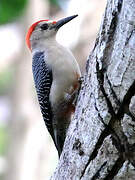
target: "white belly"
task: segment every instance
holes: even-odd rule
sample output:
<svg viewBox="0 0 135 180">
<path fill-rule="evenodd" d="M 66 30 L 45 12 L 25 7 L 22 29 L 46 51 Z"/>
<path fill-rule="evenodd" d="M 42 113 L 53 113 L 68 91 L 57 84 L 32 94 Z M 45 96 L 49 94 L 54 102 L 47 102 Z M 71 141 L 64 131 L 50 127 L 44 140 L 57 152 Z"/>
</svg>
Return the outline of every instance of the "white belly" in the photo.
<svg viewBox="0 0 135 180">
<path fill-rule="evenodd" d="M 60 45 L 61 46 L 55 47 L 55 46 L 50 48 L 47 54 L 48 54 L 48 63 L 52 69 L 53 77 L 53 81 L 50 94 L 50 102 L 54 104 L 64 98 L 67 93 L 70 93 L 73 88 L 74 84 L 78 81 L 78 77 L 82 76 L 81 75 L 80 70 L 78 64 L 75 59 L 71 52 L 69 51 L 65 48 Z"/>
</svg>

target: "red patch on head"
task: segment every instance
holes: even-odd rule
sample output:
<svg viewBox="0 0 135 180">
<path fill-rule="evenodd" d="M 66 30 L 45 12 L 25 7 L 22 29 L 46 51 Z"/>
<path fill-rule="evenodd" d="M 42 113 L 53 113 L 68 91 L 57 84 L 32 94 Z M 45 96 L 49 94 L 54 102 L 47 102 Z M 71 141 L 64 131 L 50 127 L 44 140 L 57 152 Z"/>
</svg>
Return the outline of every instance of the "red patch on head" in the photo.
<svg viewBox="0 0 135 180">
<path fill-rule="evenodd" d="M 31 50 L 30 37 L 32 33 L 37 25 L 39 23 L 43 21 L 49 21 L 47 20 L 40 20 L 32 24 L 28 30 L 28 31 L 26 35 L 26 43 L 29 49 Z"/>
<path fill-rule="evenodd" d="M 53 20 L 52 24 L 56 24 L 58 22 L 54 21 Z"/>
</svg>

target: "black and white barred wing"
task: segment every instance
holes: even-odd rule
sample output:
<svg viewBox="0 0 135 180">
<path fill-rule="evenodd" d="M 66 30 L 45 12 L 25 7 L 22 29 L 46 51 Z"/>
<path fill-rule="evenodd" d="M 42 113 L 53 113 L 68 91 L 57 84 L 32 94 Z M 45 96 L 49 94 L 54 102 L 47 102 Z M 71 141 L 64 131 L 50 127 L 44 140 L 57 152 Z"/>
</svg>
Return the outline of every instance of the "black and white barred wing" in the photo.
<svg viewBox="0 0 135 180">
<path fill-rule="evenodd" d="M 35 85 L 36 90 L 40 107 L 42 114 L 44 120 L 48 130 L 52 137 L 55 143 L 53 130 L 52 123 L 52 114 L 51 107 L 49 99 L 49 96 L 52 83 L 52 73 L 51 69 L 48 68 L 45 62 L 45 60 L 44 56 L 45 56 L 43 52 L 37 52 L 33 57 L 32 68 Z"/>
</svg>

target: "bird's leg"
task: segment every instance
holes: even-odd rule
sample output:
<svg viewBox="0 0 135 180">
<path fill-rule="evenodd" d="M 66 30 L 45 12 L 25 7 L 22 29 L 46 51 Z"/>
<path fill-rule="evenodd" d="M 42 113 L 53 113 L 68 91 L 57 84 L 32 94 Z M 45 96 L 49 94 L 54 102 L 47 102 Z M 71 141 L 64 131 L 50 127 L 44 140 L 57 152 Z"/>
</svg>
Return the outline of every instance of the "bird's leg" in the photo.
<svg viewBox="0 0 135 180">
<path fill-rule="evenodd" d="M 73 102 L 72 103 L 74 106 L 75 107 L 77 103 L 78 98 L 81 87 L 81 85 L 83 81 L 83 77 L 80 77 L 78 80 L 78 86 L 72 94 L 71 96 L 75 97 L 74 98 Z"/>
<path fill-rule="evenodd" d="M 80 82 L 80 87 L 83 81 L 84 81 L 84 77 L 82 75 L 78 80 L 79 84 Z"/>
<path fill-rule="evenodd" d="M 72 91 L 71 92 L 71 93 L 66 95 L 66 99 L 67 105 L 71 105 L 68 107 L 70 107 L 72 112 L 76 111 L 75 110 L 75 107 L 77 103 L 78 96 L 80 91 L 81 85 L 83 81 L 83 77 L 80 77 L 77 82 L 74 86 Z"/>
</svg>

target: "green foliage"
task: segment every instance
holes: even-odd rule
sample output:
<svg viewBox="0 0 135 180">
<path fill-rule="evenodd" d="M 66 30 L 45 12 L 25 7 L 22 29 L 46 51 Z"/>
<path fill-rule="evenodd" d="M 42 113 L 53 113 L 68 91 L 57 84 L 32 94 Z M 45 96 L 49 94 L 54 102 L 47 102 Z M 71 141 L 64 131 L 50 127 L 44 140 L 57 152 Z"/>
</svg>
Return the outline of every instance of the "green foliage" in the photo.
<svg viewBox="0 0 135 180">
<path fill-rule="evenodd" d="M 10 68 L 5 70 L 5 71 L 0 72 L 0 95 L 7 94 L 10 89 L 11 91 L 11 87 L 13 83 L 14 75 L 14 70 L 11 66 Z"/>
<path fill-rule="evenodd" d="M 24 9 L 27 2 L 27 0 L 0 0 L 0 24 L 2 24 L 12 21 L 16 19 L 22 14 Z"/>
<path fill-rule="evenodd" d="M 58 5 L 58 3 L 59 5 L 58 0 L 49 0 L 51 4 L 56 5 Z"/>
<path fill-rule="evenodd" d="M 6 152 L 8 141 L 7 129 L 3 127 L 0 126 L 0 156 L 5 154 Z"/>
</svg>

